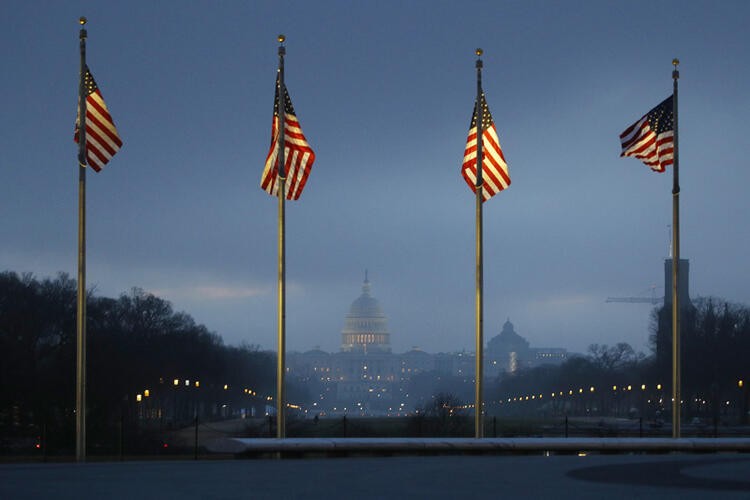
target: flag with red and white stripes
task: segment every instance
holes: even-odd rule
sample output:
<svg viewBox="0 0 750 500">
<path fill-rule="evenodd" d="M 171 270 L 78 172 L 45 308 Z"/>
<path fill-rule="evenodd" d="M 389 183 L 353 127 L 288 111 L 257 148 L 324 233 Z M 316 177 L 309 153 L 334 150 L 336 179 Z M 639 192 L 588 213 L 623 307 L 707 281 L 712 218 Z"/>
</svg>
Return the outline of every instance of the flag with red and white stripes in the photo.
<svg viewBox="0 0 750 500">
<path fill-rule="evenodd" d="M 84 75 L 84 88 L 86 103 L 85 138 L 86 154 L 86 164 L 98 173 L 111 159 L 117 152 L 123 144 L 106 105 L 95 81 L 87 66 Z M 74 142 L 79 143 L 79 132 L 80 116 L 77 116 L 74 137 Z"/>
<path fill-rule="evenodd" d="M 315 159 L 315 154 L 306 139 L 294 111 L 290 97 L 285 86 L 284 91 L 284 152 L 285 194 L 287 200 L 297 200 L 300 196 L 305 185 Z M 270 149 L 265 164 L 261 181 L 261 188 L 273 196 L 278 196 L 279 171 L 278 167 L 279 137 L 279 100 L 280 82 L 277 76 Z"/>
<path fill-rule="evenodd" d="M 500 144 L 495 125 L 493 120 L 483 92 L 481 96 L 482 116 L 482 187 L 483 202 L 506 188 L 511 184 L 507 165 Z M 472 191 L 476 193 L 477 168 L 477 108 L 476 101 L 466 145 L 462 167 L 462 175 Z"/>
<path fill-rule="evenodd" d="M 666 167 L 674 163 L 674 121 L 673 96 L 670 96 L 655 107 L 635 123 L 626 129 L 620 136 L 622 148 L 621 157 L 634 157 L 639 159 L 653 170 L 657 172 L 664 172 Z"/>
</svg>

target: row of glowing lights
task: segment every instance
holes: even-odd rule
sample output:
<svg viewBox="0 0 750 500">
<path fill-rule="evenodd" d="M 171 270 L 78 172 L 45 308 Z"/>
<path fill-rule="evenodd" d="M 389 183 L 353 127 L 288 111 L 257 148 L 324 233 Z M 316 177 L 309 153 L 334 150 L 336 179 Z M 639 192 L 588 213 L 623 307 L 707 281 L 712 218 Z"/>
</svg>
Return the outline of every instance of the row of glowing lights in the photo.
<svg viewBox="0 0 750 500">
<path fill-rule="evenodd" d="M 144 398 L 150 397 L 150 389 L 146 389 L 141 393 L 136 394 L 136 402 L 142 402 Z M 258 396 L 257 392 L 253 390 L 248 388 L 244 388 L 242 392 L 248 395 L 256 397 Z M 173 386 L 176 387 L 180 386 L 181 384 L 179 379 L 173 379 Z M 187 378 L 184 382 L 184 386 L 189 387 L 191 386 L 191 381 Z M 200 388 L 200 381 L 196 380 L 193 384 L 195 388 Z M 270 396 L 266 396 L 265 399 L 268 401 L 272 401 L 274 397 Z M 223 390 L 229 390 L 229 385 L 224 383 Z M 287 404 L 288 407 L 300 408 L 295 405 Z"/>
<path fill-rule="evenodd" d="M 543 399 L 543 394 L 529 396 L 529 395 L 511 398 L 507 398 L 507 402 L 518 401 L 525 401 L 530 400 Z M 584 388 L 579 388 L 577 392 L 572 389 L 569 390 L 567 394 L 571 396 L 584 393 Z M 551 398 L 562 397 L 566 394 L 563 390 L 558 392 L 551 392 Z M 619 387 L 622 393 L 623 392 L 633 391 L 633 385 L 628 385 Z M 587 392 L 592 393 L 596 392 L 596 388 L 592 385 Z M 618 385 L 613 385 L 612 388 L 613 393 L 618 391 Z M 657 383 L 656 388 L 658 390 L 662 390 L 662 385 Z M 644 383 L 641 386 L 641 390 L 645 391 L 647 387 Z M 501 399 L 499 403 L 503 402 Z"/>
<path fill-rule="evenodd" d="M 524 396 L 508 398 L 506 402 L 519 401 L 526 401 L 530 400 L 543 399 L 543 394 L 538 395 Z M 143 393 L 136 394 L 136 401 L 140 402 L 145 398 L 150 397 L 150 390 L 146 389 Z M 247 388 L 242 391 L 251 396 L 257 396 L 257 392 Z M 552 392 L 550 397 L 554 398 L 560 396 L 564 396 L 564 391 L 559 391 L 559 393 Z M 632 385 L 620 387 L 621 391 L 632 391 Z M 173 379 L 173 386 L 180 386 L 180 379 Z M 744 388 L 744 380 L 740 379 L 738 382 L 738 388 Z M 195 389 L 200 387 L 200 381 L 195 380 L 194 385 Z M 618 385 L 613 385 L 611 390 L 615 393 L 618 389 Z M 183 385 L 190 387 L 190 380 L 186 379 Z M 589 393 L 595 392 L 596 388 L 592 385 L 589 389 Z M 656 390 L 662 390 L 662 384 L 656 384 Z M 570 389 L 567 394 L 573 396 L 576 392 Z M 273 400 L 273 396 L 268 396 L 265 398 L 268 402 Z M 584 394 L 584 389 L 579 387 L 578 394 Z M 647 387 L 645 384 L 641 384 L 641 390 L 645 391 Z M 225 384 L 222 389 L 229 390 L 229 384 Z M 287 404 L 287 406 L 299 408 L 299 406 Z M 464 407 L 473 407 L 473 405 L 467 405 Z M 503 403 L 502 399 L 499 403 Z"/>
<path fill-rule="evenodd" d="M 145 398 L 150 397 L 150 389 L 146 389 L 141 393 L 136 394 L 136 401 L 140 403 Z M 248 388 L 244 388 L 243 393 L 254 397 L 258 396 L 257 392 Z M 286 403 L 286 407 L 294 409 L 301 410 L 302 406 L 290 403 Z M 179 379 L 173 379 L 173 386 L 177 387 L 181 385 Z M 183 384 L 187 387 L 191 386 L 190 380 L 186 379 Z M 200 387 L 200 381 L 195 380 L 194 384 L 195 389 Z M 263 399 L 267 401 L 273 401 L 273 396 L 267 396 Z M 229 390 L 229 385 L 224 383 L 223 390 Z M 362 403 L 357 403 L 361 410 Z M 403 402 L 401 405 L 401 410 L 403 410 Z M 373 393 L 373 388 L 368 391 Z M 315 402 L 313 406 L 318 405 Z M 334 407 L 334 411 L 338 410 Z M 385 392 L 385 389 L 381 390 Z M 343 409 L 347 411 L 347 408 Z"/>
<path fill-rule="evenodd" d="M 507 402 L 522 401 L 534 400 L 539 399 L 543 399 L 543 394 L 529 396 L 529 395 L 511 398 L 507 398 Z M 564 390 L 557 393 L 555 392 L 550 393 L 552 398 L 565 396 Z M 622 392 L 632 391 L 632 385 L 627 385 L 619 388 Z M 740 379 L 737 384 L 739 388 L 744 388 L 744 380 Z M 577 393 L 574 390 L 570 389 L 567 394 L 571 397 Z M 589 387 L 589 393 L 594 393 L 596 390 L 594 386 Z M 618 391 L 618 385 L 613 385 L 612 388 L 613 393 Z M 583 394 L 585 389 L 579 387 L 577 394 Z M 656 384 L 656 390 L 662 390 L 662 384 Z M 647 388 L 646 384 L 641 384 L 641 390 L 645 391 Z M 501 399 L 498 403 L 504 403 Z M 697 398 L 696 402 L 700 401 Z"/>
<path fill-rule="evenodd" d="M 405 403 L 401 403 L 399 407 L 394 410 L 394 408 L 393 407 L 389 407 L 389 411 L 405 411 L 404 409 Z M 362 404 L 363 403 L 360 402 L 356 403 L 356 410 L 362 411 L 364 409 Z M 333 411 L 339 411 L 339 407 L 333 407 Z M 348 407 L 344 407 L 343 406 L 342 411 L 348 411 Z M 313 406 L 317 406 L 317 403 L 313 403 Z"/>
</svg>

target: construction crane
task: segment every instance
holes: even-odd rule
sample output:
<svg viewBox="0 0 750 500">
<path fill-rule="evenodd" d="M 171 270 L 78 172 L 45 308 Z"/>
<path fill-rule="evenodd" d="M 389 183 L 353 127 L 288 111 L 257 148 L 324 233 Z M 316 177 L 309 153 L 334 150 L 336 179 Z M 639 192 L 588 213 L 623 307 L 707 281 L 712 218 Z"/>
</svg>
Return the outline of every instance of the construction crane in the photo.
<svg viewBox="0 0 750 500">
<path fill-rule="evenodd" d="M 664 297 L 657 297 L 656 292 L 657 286 L 652 284 L 650 288 L 651 292 L 651 296 L 649 297 L 642 296 L 636 297 L 607 297 L 605 301 L 607 303 L 631 303 L 648 304 L 657 305 L 663 303 Z"/>
<path fill-rule="evenodd" d="M 650 289 L 650 297 L 646 296 L 630 297 L 607 297 L 605 301 L 607 303 L 626 303 L 649 304 L 656 305 L 664 303 L 664 296 L 660 297 L 657 297 L 656 292 L 657 288 L 662 288 L 653 283 L 648 289 L 644 291 L 644 296 Z M 671 225 L 667 225 L 668 253 L 668 259 L 672 259 L 672 236 Z"/>
</svg>

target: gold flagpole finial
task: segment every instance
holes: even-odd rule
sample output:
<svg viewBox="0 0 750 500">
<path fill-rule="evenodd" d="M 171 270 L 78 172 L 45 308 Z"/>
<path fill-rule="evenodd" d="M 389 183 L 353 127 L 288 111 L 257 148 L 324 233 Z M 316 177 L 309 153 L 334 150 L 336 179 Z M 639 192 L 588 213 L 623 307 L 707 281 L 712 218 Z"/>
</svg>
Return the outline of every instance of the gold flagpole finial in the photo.
<svg viewBox="0 0 750 500">
<path fill-rule="evenodd" d="M 483 54 L 483 50 L 481 48 L 477 48 L 475 51 L 475 54 L 479 57 L 481 57 Z"/>
<path fill-rule="evenodd" d="M 82 27 L 83 26 L 87 23 L 87 18 L 85 16 L 81 16 L 79 19 L 79 23 Z"/>
<path fill-rule="evenodd" d="M 278 42 L 281 44 L 283 44 L 284 43 L 286 38 L 285 35 L 281 34 L 279 34 L 277 38 Z"/>
<path fill-rule="evenodd" d="M 672 61 L 672 63 L 676 70 L 677 67 L 680 63 L 679 59 L 675 58 Z"/>
</svg>

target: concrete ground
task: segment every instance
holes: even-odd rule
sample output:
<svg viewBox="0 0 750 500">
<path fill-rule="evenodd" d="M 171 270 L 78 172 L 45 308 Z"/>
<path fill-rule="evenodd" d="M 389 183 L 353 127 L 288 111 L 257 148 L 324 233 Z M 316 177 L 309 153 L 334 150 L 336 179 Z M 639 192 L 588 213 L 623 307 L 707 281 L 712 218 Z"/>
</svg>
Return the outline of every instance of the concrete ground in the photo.
<svg viewBox="0 0 750 500">
<path fill-rule="evenodd" d="M 284 499 L 349 498 L 354 499 L 443 498 L 472 497 L 497 498 L 656 499 L 750 498 L 750 454 L 666 454 L 662 455 L 576 455 L 426 456 L 324 458 L 308 459 L 90 463 L 0 465 L 0 499 L 248 499 Z"/>
</svg>

